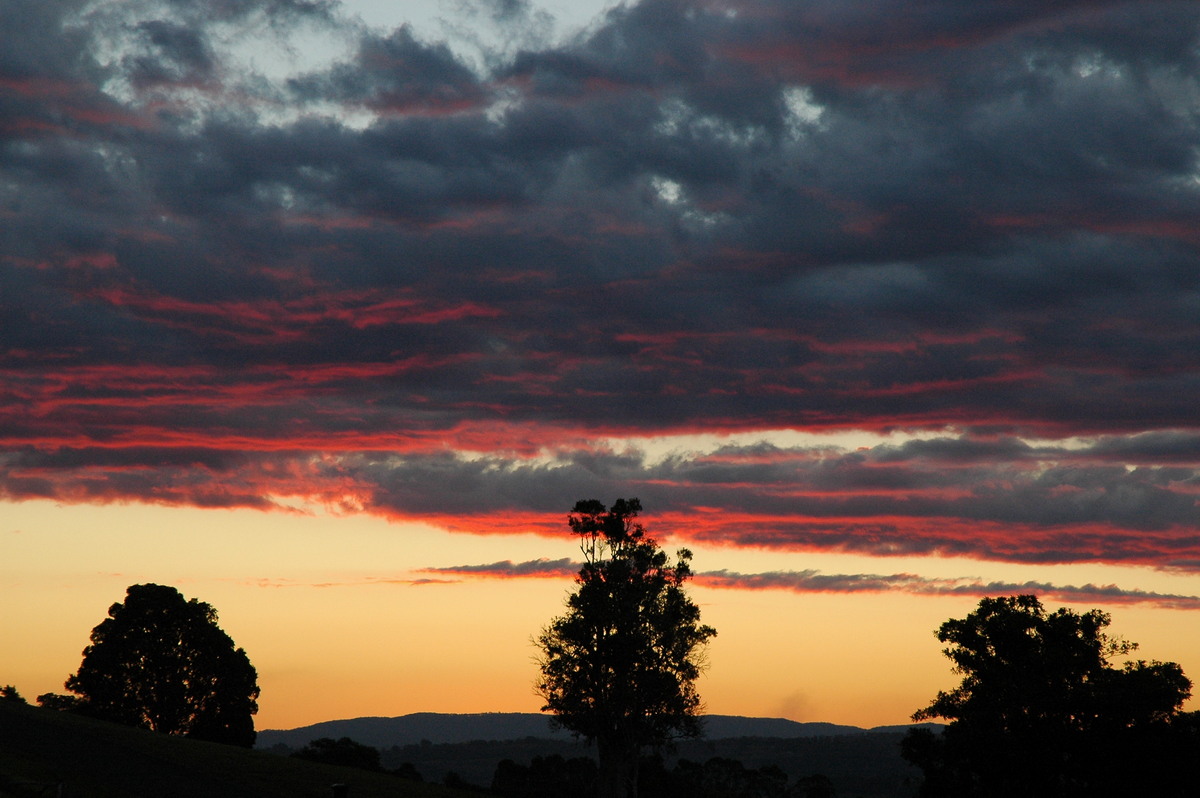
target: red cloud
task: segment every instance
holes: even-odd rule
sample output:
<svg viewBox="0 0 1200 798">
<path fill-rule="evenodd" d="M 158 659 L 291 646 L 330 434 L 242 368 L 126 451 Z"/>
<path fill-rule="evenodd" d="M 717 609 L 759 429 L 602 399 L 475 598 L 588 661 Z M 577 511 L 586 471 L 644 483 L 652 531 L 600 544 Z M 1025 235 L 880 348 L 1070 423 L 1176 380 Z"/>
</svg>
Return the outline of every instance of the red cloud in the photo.
<svg viewBox="0 0 1200 798">
<path fill-rule="evenodd" d="M 475 318 L 494 318 L 502 314 L 499 310 L 471 301 L 445 304 L 420 298 L 407 291 L 390 294 L 381 290 L 344 290 L 288 299 L 198 301 L 182 299 L 127 285 L 89 287 L 83 294 L 85 298 L 106 303 L 144 320 L 170 328 L 187 330 L 204 337 L 226 337 L 248 345 L 276 345 L 312 338 L 327 324 L 344 325 L 355 329 L 399 325 L 430 325 Z"/>
</svg>

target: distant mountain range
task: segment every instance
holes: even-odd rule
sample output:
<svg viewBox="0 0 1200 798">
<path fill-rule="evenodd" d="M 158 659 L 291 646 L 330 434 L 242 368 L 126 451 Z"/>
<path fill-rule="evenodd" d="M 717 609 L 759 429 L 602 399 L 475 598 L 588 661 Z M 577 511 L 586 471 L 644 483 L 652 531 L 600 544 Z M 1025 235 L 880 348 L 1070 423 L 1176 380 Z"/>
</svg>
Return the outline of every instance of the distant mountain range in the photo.
<svg viewBox="0 0 1200 798">
<path fill-rule="evenodd" d="M 382 749 L 422 743 L 449 744 L 477 741 L 502 741 L 534 738 L 567 741 L 573 739 L 569 733 L 551 728 L 548 715 L 533 713 L 489 713 L 467 714 L 415 713 L 397 717 L 366 717 L 328 721 L 286 730 L 260 730 L 257 739 L 257 748 L 268 748 L 280 744 L 299 749 L 314 739 L 348 737 L 360 743 Z M 758 718 L 708 714 L 705 718 L 705 739 L 711 740 L 748 737 L 793 739 L 863 734 L 870 732 L 903 732 L 909 725 L 868 728 L 827 723 L 802 723 L 780 718 Z"/>
</svg>

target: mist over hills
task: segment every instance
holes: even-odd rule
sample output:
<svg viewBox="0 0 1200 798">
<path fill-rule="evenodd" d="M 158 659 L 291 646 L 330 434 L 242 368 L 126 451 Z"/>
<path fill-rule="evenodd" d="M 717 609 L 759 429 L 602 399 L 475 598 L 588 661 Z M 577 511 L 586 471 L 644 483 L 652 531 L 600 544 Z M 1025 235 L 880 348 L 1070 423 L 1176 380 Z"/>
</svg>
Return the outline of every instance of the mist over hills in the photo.
<svg viewBox="0 0 1200 798">
<path fill-rule="evenodd" d="M 364 717 L 327 721 L 286 730 L 259 730 L 256 746 L 266 749 L 280 744 L 295 748 L 302 747 L 313 739 L 349 737 L 360 743 L 379 748 L 417 744 L 423 741 L 436 744 L 450 744 L 477 741 L 498 741 L 537 738 L 567 742 L 573 740 L 570 733 L 552 728 L 548 715 L 536 713 L 480 713 L 468 714 L 415 713 L 396 717 Z M 757 718 L 721 715 L 706 715 L 704 739 L 712 740 L 729 738 L 752 737 L 789 739 L 903 731 L 910 726 L 893 726 L 868 729 L 852 726 L 815 722 L 805 723 L 779 718 Z"/>
</svg>

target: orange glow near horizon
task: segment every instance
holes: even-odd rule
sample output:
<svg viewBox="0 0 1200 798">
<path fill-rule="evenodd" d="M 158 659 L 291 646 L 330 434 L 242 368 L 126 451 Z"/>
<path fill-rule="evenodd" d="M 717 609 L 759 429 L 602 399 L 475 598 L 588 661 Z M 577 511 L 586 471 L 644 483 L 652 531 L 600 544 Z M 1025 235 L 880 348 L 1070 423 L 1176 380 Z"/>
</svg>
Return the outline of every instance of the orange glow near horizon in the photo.
<svg viewBox="0 0 1200 798">
<path fill-rule="evenodd" d="M 89 506 L 30 502 L 4 505 L 0 594 L 8 611 L 1 622 L 0 683 L 13 684 L 27 698 L 62 690 L 62 680 L 77 667 L 89 633 L 131 583 L 167 583 L 216 607 L 221 625 L 252 658 L 262 690 L 257 728 L 291 728 L 336 718 L 403 715 L 413 712 L 537 712 L 540 704 L 531 687 L 537 670 L 532 637 L 561 609 L 572 582 L 566 578 L 486 579 L 430 571 L 469 564 L 578 557 L 577 547 L 565 529 L 561 540 L 537 535 L 463 535 L 361 515 L 339 516 L 164 508 L 141 505 Z M 706 622 L 718 629 L 699 688 L 708 712 L 870 726 L 899 724 L 956 680 L 932 633 L 943 620 L 968 614 L 978 601 L 972 596 L 931 597 L 888 593 L 800 593 L 784 590 L 713 589 L 696 584 L 691 589 Z M 1142 644 L 1139 657 L 1178 661 L 1188 673 L 1200 673 L 1200 612 L 1114 605 L 1112 632 Z M 921 562 L 696 546 L 695 570 L 779 571 L 815 568 L 830 573 L 893 573 L 914 570 Z M 1058 581 L 1104 584 L 1118 578 L 1160 592 L 1200 592 L 1197 578 L 1102 566 L 1052 567 Z M 1014 567 L 960 560 L 934 560 L 923 567 L 989 579 Z M 1050 567 L 1028 567 L 1029 579 L 1044 578 Z M 644 518 L 653 535 L 653 513 Z"/>
</svg>

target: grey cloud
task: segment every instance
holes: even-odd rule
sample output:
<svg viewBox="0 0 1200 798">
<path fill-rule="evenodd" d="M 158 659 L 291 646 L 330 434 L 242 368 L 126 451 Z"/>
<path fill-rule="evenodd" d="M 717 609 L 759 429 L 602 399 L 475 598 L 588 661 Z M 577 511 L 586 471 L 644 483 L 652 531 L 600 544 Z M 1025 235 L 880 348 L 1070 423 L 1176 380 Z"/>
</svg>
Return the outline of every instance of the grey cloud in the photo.
<svg viewBox="0 0 1200 798">
<path fill-rule="evenodd" d="M 1174 609 L 1200 609 L 1200 597 L 1121 588 L 1115 585 L 1059 585 L 1043 582 L 987 582 L 974 578 L 931 578 L 908 574 L 824 574 L 815 570 L 774 572 L 747 574 L 722 570 L 697 573 L 696 582 L 709 587 L 751 589 L 779 589 L 803 592 L 855 593 L 860 592 L 896 592 L 920 595 L 953 595 L 986 596 L 1028 594 L 1048 596 L 1061 601 L 1130 604 L 1147 604 Z"/>
<path fill-rule="evenodd" d="M 137 58 L 133 67 L 134 79 L 136 83 L 204 80 L 211 79 L 214 62 L 214 57 L 204 37 L 195 29 L 181 24 L 163 20 L 153 20 L 140 23 L 136 27 L 159 58 L 148 55 Z"/>
<path fill-rule="evenodd" d="M 354 62 L 336 65 L 326 74 L 317 73 L 290 80 L 289 85 L 300 100 L 327 100 L 359 103 L 391 113 L 433 113 L 458 111 L 480 105 L 487 96 L 476 77 L 452 52 L 445 44 L 430 44 L 418 41 L 409 27 L 403 26 L 384 36 L 364 35 Z"/>
<path fill-rule="evenodd" d="M 0 9 L 0 73 L 12 79 L 30 76 L 57 77 L 75 76 L 80 68 L 79 57 L 85 41 L 84 32 L 64 27 L 62 22 L 78 12 L 86 4 L 81 0 L 60 0 L 54 3 L 47 3 L 36 0 L 11 0 Z"/>
<path fill-rule="evenodd" d="M 1058 585 L 1053 583 L 1032 581 L 1020 582 L 985 581 L 976 577 L 934 578 L 905 573 L 887 574 L 829 574 L 814 570 L 743 573 L 721 569 L 694 573 L 695 584 L 706 588 L 756 590 L 786 590 L 801 593 L 900 593 L 931 596 L 962 595 L 983 597 L 1000 595 L 1035 594 L 1069 602 L 1094 602 L 1116 604 L 1145 604 L 1173 609 L 1200 609 L 1200 597 L 1124 588 L 1111 584 Z M 504 561 L 488 564 L 425 568 L 423 572 L 470 577 L 517 578 L 561 578 L 573 576 L 582 564 L 567 559 L 551 560 L 545 558 L 518 563 Z"/>
<path fill-rule="evenodd" d="M 423 569 L 429 573 L 442 573 L 471 576 L 516 577 L 558 577 L 572 575 L 578 571 L 580 564 L 567 559 L 549 560 L 545 558 L 517 563 L 508 560 L 484 565 L 466 565 L 447 567 L 434 567 Z"/>
<path fill-rule="evenodd" d="M 1193 463 L 1200 460 L 1200 434 L 1187 430 L 1162 430 L 1127 436 L 1107 436 L 1097 439 L 1089 450 L 1097 456 L 1132 462 L 1166 463 L 1175 462 Z"/>
</svg>

